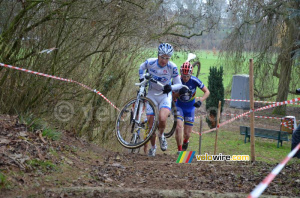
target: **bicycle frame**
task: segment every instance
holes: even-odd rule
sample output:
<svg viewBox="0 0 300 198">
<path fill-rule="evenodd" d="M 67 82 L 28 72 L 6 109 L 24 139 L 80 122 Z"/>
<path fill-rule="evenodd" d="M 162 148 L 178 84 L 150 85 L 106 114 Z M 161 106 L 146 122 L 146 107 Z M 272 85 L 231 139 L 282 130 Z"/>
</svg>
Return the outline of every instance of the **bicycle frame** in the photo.
<svg viewBox="0 0 300 198">
<path fill-rule="evenodd" d="M 149 82 L 149 80 L 144 80 L 140 85 L 140 87 L 139 91 L 137 95 L 137 98 L 134 109 L 132 121 L 139 125 L 140 125 L 141 120 L 140 122 L 142 112 L 144 107 L 144 103 L 141 103 L 140 105 L 140 98 L 145 96 L 145 88 Z M 138 118 L 136 120 L 136 115 L 138 115 Z M 138 114 L 137 113 L 138 111 Z"/>
</svg>

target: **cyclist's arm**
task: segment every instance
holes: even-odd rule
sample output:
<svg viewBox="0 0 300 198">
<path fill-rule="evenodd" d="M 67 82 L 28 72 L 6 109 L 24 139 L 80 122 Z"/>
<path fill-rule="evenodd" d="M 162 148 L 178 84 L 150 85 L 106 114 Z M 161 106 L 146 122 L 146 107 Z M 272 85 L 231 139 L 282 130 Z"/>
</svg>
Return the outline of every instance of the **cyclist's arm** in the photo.
<svg viewBox="0 0 300 198">
<path fill-rule="evenodd" d="M 146 61 L 140 65 L 139 72 L 140 79 L 144 78 L 143 73 L 144 75 L 144 72 L 147 68 L 147 61 Z"/>
<path fill-rule="evenodd" d="M 208 97 L 210 94 L 210 92 L 206 86 L 205 86 L 201 89 L 204 93 L 204 94 L 200 99 L 201 102 L 205 101 Z"/>
<path fill-rule="evenodd" d="M 173 91 L 174 91 L 178 90 L 182 88 L 182 83 L 180 78 L 178 74 L 177 76 L 173 78 L 173 85 L 171 85 Z"/>
</svg>

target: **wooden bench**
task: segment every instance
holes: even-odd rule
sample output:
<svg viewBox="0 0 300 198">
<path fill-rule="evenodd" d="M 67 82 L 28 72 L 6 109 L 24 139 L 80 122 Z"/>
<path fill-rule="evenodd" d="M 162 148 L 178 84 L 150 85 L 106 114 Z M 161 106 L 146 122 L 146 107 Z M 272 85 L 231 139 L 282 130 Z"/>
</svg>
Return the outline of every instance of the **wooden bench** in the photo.
<svg viewBox="0 0 300 198">
<path fill-rule="evenodd" d="M 289 141 L 289 133 L 285 131 L 281 131 L 268 129 L 259 128 L 255 128 L 254 133 L 255 131 L 255 137 L 259 137 L 264 138 L 273 139 L 278 141 L 277 146 L 277 148 L 279 148 L 279 144 L 280 142 L 282 147 L 282 141 Z M 244 143 L 245 141 L 245 144 L 248 137 L 248 142 L 250 142 L 250 127 L 244 126 L 240 126 L 240 134 L 245 136 Z"/>
</svg>

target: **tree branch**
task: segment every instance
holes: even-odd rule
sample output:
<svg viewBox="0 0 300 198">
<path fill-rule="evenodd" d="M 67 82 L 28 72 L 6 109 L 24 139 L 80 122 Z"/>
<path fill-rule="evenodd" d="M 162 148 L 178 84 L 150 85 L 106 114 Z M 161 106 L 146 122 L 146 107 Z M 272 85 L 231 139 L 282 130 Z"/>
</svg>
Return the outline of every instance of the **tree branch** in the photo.
<svg viewBox="0 0 300 198">
<path fill-rule="evenodd" d="M 142 6 L 135 3 L 127 0 L 122 0 L 125 2 L 135 5 L 137 7 L 138 7 L 142 9 L 144 9 L 144 7 L 142 7 Z"/>
</svg>

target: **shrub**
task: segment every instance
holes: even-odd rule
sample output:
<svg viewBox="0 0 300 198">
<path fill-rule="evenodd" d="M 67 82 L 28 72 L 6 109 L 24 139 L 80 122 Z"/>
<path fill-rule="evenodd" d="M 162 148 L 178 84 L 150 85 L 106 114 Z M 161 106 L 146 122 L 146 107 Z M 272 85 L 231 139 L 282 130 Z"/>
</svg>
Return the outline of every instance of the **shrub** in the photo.
<svg viewBox="0 0 300 198">
<path fill-rule="evenodd" d="M 206 121 L 207 122 L 209 127 L 211 128 L 215 128 L 216 126 L 217 114 L 219 101 L 221 101 L 221 112 L 223 111 L 224 99 L 224 94 L 223 75 L 223 69 L 222 65 L 219 69 L 216 67 L 210 67 L 210 73 L 208 79 L 208 88 L 210 92 L 210 96 L 207 98 L 206 103 L 206 110 L 208 114 Z"/>
</svg>

